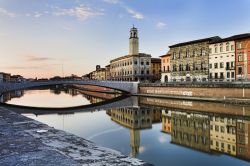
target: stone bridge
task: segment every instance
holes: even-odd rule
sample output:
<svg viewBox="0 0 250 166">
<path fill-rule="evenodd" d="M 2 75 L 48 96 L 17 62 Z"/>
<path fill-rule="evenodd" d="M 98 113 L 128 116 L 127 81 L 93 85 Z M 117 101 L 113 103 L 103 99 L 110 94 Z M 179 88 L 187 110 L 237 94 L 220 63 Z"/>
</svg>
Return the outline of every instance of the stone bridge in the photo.
<svg viewBox="0 0 250 166">
<path fill-rule="evenodd" d="M 32 82 L 14 83 L 0 83 L 0 94 L 8 91 L 19 90 L 36 87 L 46 86 L 53 85 L 68 85 L 72 84 L 85 85 L 91 85 L 109 88 L 132 94 L 136 94 L 138 91 L 138 82 L 128 82 L 110 81 L 106 81 L 88 80 L 84 80 L 80 81 L 74 80 L 63 80 L 61 81 L 36 81 Z"/>
</svg>

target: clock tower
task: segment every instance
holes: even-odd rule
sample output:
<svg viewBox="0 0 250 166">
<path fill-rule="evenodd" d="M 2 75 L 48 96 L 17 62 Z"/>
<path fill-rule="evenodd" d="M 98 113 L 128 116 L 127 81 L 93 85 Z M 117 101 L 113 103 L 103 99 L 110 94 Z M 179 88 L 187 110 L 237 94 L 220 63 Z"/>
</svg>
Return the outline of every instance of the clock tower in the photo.
<svg viewBox="0 0 250 166">
<path fill-rule="evenodd" d="M 139 44 L 138 31 L 136 27 L 135 29 L 134 25 L 130 30 L 129 46 L 129 55 L 139 55 Z"/>
</svg>

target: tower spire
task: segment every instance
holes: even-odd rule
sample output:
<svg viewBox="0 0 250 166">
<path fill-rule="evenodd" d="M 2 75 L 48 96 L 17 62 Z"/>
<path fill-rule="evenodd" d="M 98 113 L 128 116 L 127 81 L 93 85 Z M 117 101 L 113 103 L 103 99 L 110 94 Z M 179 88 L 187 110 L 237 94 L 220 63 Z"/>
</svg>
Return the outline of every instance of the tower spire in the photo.
<svg viewBox="0 0 250 166">
<path fill-rule="evenodd" d="M 134 23 L 133 26 L 130 30 L 129 46 L 129 55 L 138 55 L 139 53 L 139 45 L 138 32 L 137 28 L 134 27 Z"/>
</svg>

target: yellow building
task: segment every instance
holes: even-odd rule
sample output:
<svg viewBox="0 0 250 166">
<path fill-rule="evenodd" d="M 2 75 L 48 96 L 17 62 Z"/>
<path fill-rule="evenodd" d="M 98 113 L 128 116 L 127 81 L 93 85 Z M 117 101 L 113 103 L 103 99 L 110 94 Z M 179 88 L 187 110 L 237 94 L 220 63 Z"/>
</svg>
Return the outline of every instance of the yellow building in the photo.
<svg viewBox="0 0 250 166">
<path fill-rule="evenodd" d="M 151 58 L 151 72 L 153 76 L 152 80 L 153 82 L 157 81 L 161 79 L 161 59 L 157 58 Z"/>
<path fill-rule="evenodd" d="M 101 66 L 100 65 L 96 65 L 96 70 L 90 73 L 92 81 L 93 80 L 107 80 L 106 77 L 106 69 L 105 68 L 101 68 Z"/>
<path fill-rule="evenodd" d="M 166 111 L 168 110 L 163 110 L 162 113 L 162 132 L 170 133 L 171 135 L 171 111 L 170 110 Z"/>
<path fill-rule="evenodd" d="M 212 116 L 214 117 L 210 117 L 210 146 L 211 150 L 213 150 L 229 154 L 235 156 L 236 154 L 236 119 L 226 117 Z"/>
</svg>

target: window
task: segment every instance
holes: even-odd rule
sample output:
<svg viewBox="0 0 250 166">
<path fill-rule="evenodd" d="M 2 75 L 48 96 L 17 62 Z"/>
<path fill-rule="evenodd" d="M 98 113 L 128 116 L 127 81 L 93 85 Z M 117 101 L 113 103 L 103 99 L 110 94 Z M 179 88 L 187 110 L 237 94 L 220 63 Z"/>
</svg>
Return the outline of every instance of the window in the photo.
<svg viewBox="0 0 250 166">
<path fill-rule="evenodd" d="M 142 70 L 141 72 L 142 76 L 144 74 L 144 70 Z"/>
<path fill-rule="evenodd" d="M 234 51 L 234 45 L 231 45 L 231 51 Z"/>
<path fill-rule="evenodd" d="M 227 78 L 230 78 L 230 72 L 227 72 Z"/>
<path fill-rule="evenodd" d="M 216 46 L 215 49 L 215 53 L 219 52 L 218 51 Z"/>
<path fill-rule="evenodd" d="M 231 78 L 234 78 L 235 76 L 234 72 L 231 72 Z"/>
<path fill-rule="evenodd" d="M 226 51 L 229 51 L 229 43 L 226 43 Z"/>
<path fill-rule="evenodd" d="M 141 65 L 144 65 L 144 62 L 142 60 Z"/>
<path fill-rule="evenodd" d="M 224 126 L 221 126 L 221 132 L 224 133 L 225 131 L 225 130 Z"/>
<path fill-rule="evenodd" d="M 217 80 L 218 76 L 218 73 L 215 73 L 215 77 Z"/>
<path fill-rule="evenodd" d="M 147 60 L 146 65 L 149 65 L 149 62 Z"/>
<path fill-rule="evenodd" d="M 189 54 L 189 50 L 187 50 L 186 53 L 186 57 L 190 57 Z"/>
<path fill-rule="evenodd" d="M 190 68 L 188 64 L 186 64 L 186 71 L 190 71 Z"/>
<path fill-rule="evenodd" d="M 222 61 L 220 64 L 220 68 L 224 68 L 224 63 Z"/>
<path fill-rule="evenodd" d="M 242 70 L 242 66 L 239 66 L 238 69 L 238 74 L 241 75 L 243 74 Z"/>
<path fill-rule="evenodd" d="M 215 125 L 215 131 L 219 132 L 217 131 L 219 131 L 219 126 Z"/>
<path fill-rule="evenodd" d="M 239 62 L 243 61 L 243 58 L 242 53 L 238 53 L 238 60 Z"/>
<path fill-rule="evenodd" d="M 233 70 L 234 66 L 234 62 L 231 62 L 231 67 Z"/>
<path fill-rule="evenodd" d="M 224 143 L 221 143 L 221 148 L 224 149 Z"/>
<path fill-rule="evenodd" d="M 149 74 L 149 70 L 147 70 L 147 74 Z M 154 70 L 153 72 L 155 72 Z"/>
<path fill-rule="evenodd" d="M 135 59 L 134 64 L 137 65 L 137 61 Z"/>
<path fill-rule="evenodd" d="M 209 64 L 209 68 L 211 69 L 212 68 L 212 64 Z"/>
<path fill-rule="evenodd" d="M 181 64 L 179 66 L 179 71 L 183 71 L 183 68 Z"/>
<path fill-rule="evenodd" d="M 196 50 L 193 50 L 193 56 L 194 58 L 196 54 Z"/>
<path fill-rule="evenodd" d="M 242 42 L 238 42 L 237 47 L 238 49 L 242 49 Z"/>
<path fill-rule="evenodd" d="M 222 71 L 220 74 L 220 78 L 223 79 L 224 79 L 224 73 Z"/>
<path fill-rule="evenodd" d="M 220 44 L 220 52 L 223 52 L 223 46 L 224 45 Z"/>
<path fill-rule="evenodd" d="M 173 59 L 176 59 L 176 52 L 173 52 Z"/>
<path fill-rule="evenodd" d="M 165 66 L 163 66 L 163 70 L 165 73 Z"/>
<path fill-rule="evenodd" d="M 214 68 L 217 69 L 218 67 L 218 63 L 214 63 Z"/>
<path fill-rule="evenodd" d="M 210 73 L 209 76 L 209 78 L 212 78 L 212 73 Z"/>
<path fill-rule="evenodd" d="M 226 62 L 226 70 L 230 70 L 230 63 L 228 62 Z"/>
<path fill-rule="evenodd" d="M 173 67 L 173 71 L 176 72 L 177 71 L 176 64 L 174 64 Z"/>
</svg>

